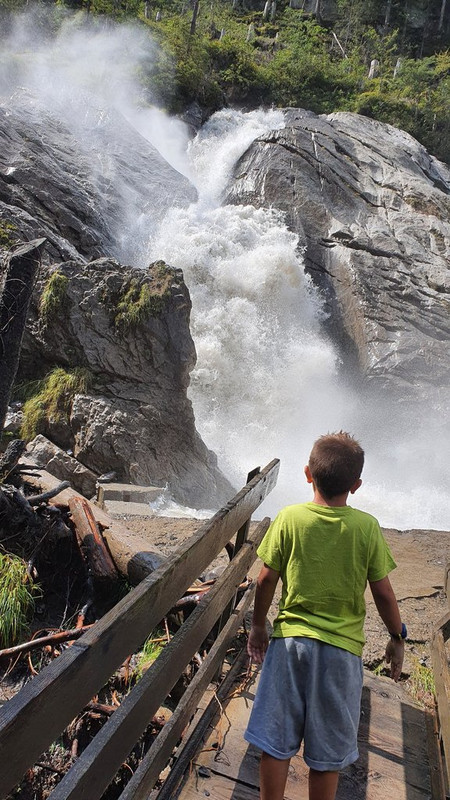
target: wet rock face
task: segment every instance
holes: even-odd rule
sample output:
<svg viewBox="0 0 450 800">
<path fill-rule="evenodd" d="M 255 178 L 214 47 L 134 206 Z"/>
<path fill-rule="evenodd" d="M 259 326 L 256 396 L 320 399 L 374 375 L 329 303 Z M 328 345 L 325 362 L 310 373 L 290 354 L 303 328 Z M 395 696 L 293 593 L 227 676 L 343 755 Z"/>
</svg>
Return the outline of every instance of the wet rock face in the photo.
<svg viewBox="0 0 450 800">
<path fill-rule="evenodd" d="M 91 126 L 72 127 L 58 117 L 58 111 L 53 117 L 28 93 L 17 93 L 12 100 L 0 102 L 0 233 L 8 225 L 12 241 L 25 241 L 44 236 L 48 239 L 46 262 L 71 259 L 82 261 L 107 256 L 138 263 L 144 239 L 148 239 L 149 230 L 172 205 L 185 205 L 197 198 L 192 185 L 163 159 L 152 145 L 137 133 L 118 112 L 105 114 L 101 119 L 94 119 Z"/>
<path fill-rule="evenodd" d="M 127 268 L 107 258 L 84 265 L 71 261 L 43 269 L 33 300 L 28 327 L 24 337 L 18 382 L 45 377 L 56 365 L 71 373 L 76 367 L 83 369 L 88 380 L 86 389 L 75 394 L 66 417 L 48 421 L 41 432 L 61 447 L 72 450 L 75 457 L 97 475 L 114 470 L 119 481 L 166 486 L 178 502 L 198 507 L 213 507 L 226 501 L 235 492 L 217 468 L 215 457 L 205 446 L 196 432 L 191 404 L 186 395 L 190 372 L 195 362 L 195 348 L 189 331 L 190 299 L 181 272 L 158 262 L 147 269 Z M 56 307 L 44 314 L 42 300 L 55 273 L 68 279 Z"/>
<path fill-rule="evenodd" d="M 450 242 L 450 168 L 433 158 L 412 136 L 389 126 L 348 112 L 319 117 L 311 112 L 292 109 L 286 111 L 286 127 L 256 141 L 239 162 L 228 193 L 228 201 L 275 207 L 285 212 L 288 226 L 299 235 L 299 245 L 305 248 L 305 267 L 328 300 L 330 334 L 339 342 L 347 368 L 357 369 L 366 380 L 382 390 L 388 387 L 395 393 L 425 398 L 439 391 L 447 394 L 450 383 L 449 343 L 450 337 L 450 275 L 448 254 Z"/>
<path fill-rule="evenodd" d="M 208 450 L 196 432 L 192 408 L 186 393 L 196 356 L 189 328 L 190 298 L 180 270 L 172 270 L 161 262 L 145 269 L 123 266 L 112 258 L 138 264 L 144 261 L 142 246 L 169 207 L 189 204 L 197 197 L 194 187 L 162 158 L 117 112 L 99 113 L 86 108 L 91 124 L 68 125 L 66 114 L 48 113 L 31 94 L 18 91 L 11 100 L 0 102 L 0 253 L 4 258 L 14 244 L 46 236 L 41 273 L 34 296 L 22 348 L 17 383 L 44 378 L 57 367 L 69 372 L 83 368 L 89 379 L 88 387 L 71 399 L 69 412 L 42 423 L 40 432 L 61 448 L 72 451 L 78 460 L 97 475 L 114 470 L 121 481 L 167 486 L 176 501 L 196 507 L 214 507 L 228 500 L 235 492 L 217 468 L 215 456 Z M 41 300 L 52 274 L 60 276 L 60 295 L 57 304 L 43 313 Z"/>
</svg>

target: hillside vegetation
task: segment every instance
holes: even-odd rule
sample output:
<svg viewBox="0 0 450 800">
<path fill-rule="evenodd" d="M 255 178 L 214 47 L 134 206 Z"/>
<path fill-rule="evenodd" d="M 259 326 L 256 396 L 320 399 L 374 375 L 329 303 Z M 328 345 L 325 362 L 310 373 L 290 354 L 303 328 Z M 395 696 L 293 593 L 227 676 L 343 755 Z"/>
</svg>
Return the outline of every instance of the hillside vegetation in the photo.
<svg viewBox="0 0 450 800">
<path fill-rule="evenodd" d="M 137 20 L 160 45 L 156 60 L 142 69 L 140 77 L 150 102 L 160 102 L 170 113 L 182 113 L 195 101 L 201 108 L 204 116 L 226 105 L 250 108 L 260 105 L 297 106 L 324 113 L 340 110 L 354 111 L 400 127 L 411 133 L 439 158 L 450 161 L 450 5 L 446 0 L 257 0 L 87 0 L 67 0 L 65 5 L 44 4 L 53 9 L 54 27 L 62 19 L 67 8 L 86 16 L 91 26 L 108 16 L 119 22 Z M 4 17 L 26 5 L 27 0 L 0 0 Z"/>
</svg>

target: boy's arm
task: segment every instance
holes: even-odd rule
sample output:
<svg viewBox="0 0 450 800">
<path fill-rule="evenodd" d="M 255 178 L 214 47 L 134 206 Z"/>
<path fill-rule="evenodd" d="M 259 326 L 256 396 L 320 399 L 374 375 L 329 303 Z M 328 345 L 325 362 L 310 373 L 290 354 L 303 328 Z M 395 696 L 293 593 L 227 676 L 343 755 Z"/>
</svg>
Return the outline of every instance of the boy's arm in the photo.
<svg viewBox="0 0 450 800">
<path fill-rule="evenodd" d="M 247 651 L 252 661 L 258 664 L 262 663 L 268 646 L 269 640 L 268 634 L 266 628 L 266 617 L 272 601 L 279 576 L 279 572 L 264 564 L 258 576 L 257 583 L 253 616 L 251 629 L 249 635 L 247 647 Z"/>
<path fill-rule="evenodd" d="M 389 579 L 387 576 L 381 580 L 369 583 L 375 604 L 382 620 L 390 633 L 400 633 L 402 624 L 397 602 Z M 391 638 L 387 644 L 385 657 L 387 663 L 391 665 L 390 676 L 397 682 L 401 674 L 404 656 L 404 640 L 399 640 Z"/>
</svg>

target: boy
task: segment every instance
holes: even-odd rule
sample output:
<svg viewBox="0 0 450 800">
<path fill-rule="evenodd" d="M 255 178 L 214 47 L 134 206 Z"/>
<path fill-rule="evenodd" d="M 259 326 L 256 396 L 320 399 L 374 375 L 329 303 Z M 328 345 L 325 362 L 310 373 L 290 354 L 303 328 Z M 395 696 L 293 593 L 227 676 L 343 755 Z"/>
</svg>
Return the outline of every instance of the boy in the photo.
<svg viewBox="0 0 450 800">
<path fill-rule="evenodd" d="M 264 664 L 245 738 L 263 751 L 260 768 L 260 800 L 283 800 L 290 760 L 304 741 L 304 758 L 309 768 L 309 800 L 335 800 L 340 770 L 358 759 L 357 741 L 363 673 L 361 655 L 364 642 L 363 627 L 365 615 L 364 591 L 368 580 L 377 609 L 391 636 L 386 649 L 386 661 L 391 664 L 390 675 L 396 682 L 400 676 L 404 653 L 405 626 L 401 621 L 397 603 L 387 574 L 396 566 L 376 520 L 370 515 L 347 506 L 347 497 L 360 487 L 365 453 L 353 437 L 343 431 L 320 437 L 313 446 L 305 474 L 314 491 L 313 502 L 285 507 L 274 520 L 257 552 L 264 563 L 258 578 L 252 625 L 248 642 L 248 652 L 253 662 Z M 282 595 L 269 649 L 266 619 L 279 576 L 282 581 Z"/>
</svg>

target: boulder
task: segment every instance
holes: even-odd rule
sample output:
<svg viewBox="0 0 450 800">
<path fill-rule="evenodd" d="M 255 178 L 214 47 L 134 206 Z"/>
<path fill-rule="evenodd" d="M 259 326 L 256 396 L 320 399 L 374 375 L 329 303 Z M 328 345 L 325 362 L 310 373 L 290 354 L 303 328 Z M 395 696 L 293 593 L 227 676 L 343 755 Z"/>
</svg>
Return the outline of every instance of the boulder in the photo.
<svg viewBox="0 0 450 800">
<path fill-rule="evenodd" d="M 94 497 L 96 490 L 96 475 L 76 459 L 50 441 L 42 435 L 38 435 L 27 445 L 25 463 L 33 463 L 40 468 L 44 468 L 52 475 L 63 481 L 67 480 L 76 491 L 88 498 Z"/>
<path fill-rule="evenodd" d="M 206 447 L 196 432 L 192 407 L 186 393 L 196 353 L 189 329 L 190 299 L 181 271 L 157 262 L 145 270 L 125 266 L 108 259 L 101 259 L 84 265 L 73 261 L 43 268 L 32 300 L 27 328 L 24 336 L 18 379 L 20 383 L 42 379 L 57 366 L 71 375 L 75 369 L 83 371 L 83 388 L 74 391 L 63 413 L 48 415 L 40 424 L 40 432 L 65 450 L 70 449 L 77 460 L 97 475 L 114 471 L 119 482 L 166 487 L 175 500 L 186 505 L 211 508 L 223 504 L 235 492 L 218 469 L 215 456 Z M 66 282 L 57 306 L 44 314 L 42 300 L 56 274 Z"/>
<path fill-rule="evenodd" d="M 448 402 L 450 381 L 449 339 L 450 247 L 450 170 L 408 134 L 385 124 L 352 113 L 337 113 L 325 116 L 290 108 L 285 113 L 287 126 L 255 141 L 239 161 L 228 189 L 228 202 L 278 208 L 283 211 L 289 228 L 299 235 L 299 249 L 304 251 L 305 268 L 325 299 L 330 336 L 339 344 L 346 371 L 382 393 L 387 389 L 395 396 L 440 404 Z"/>
</svg>

